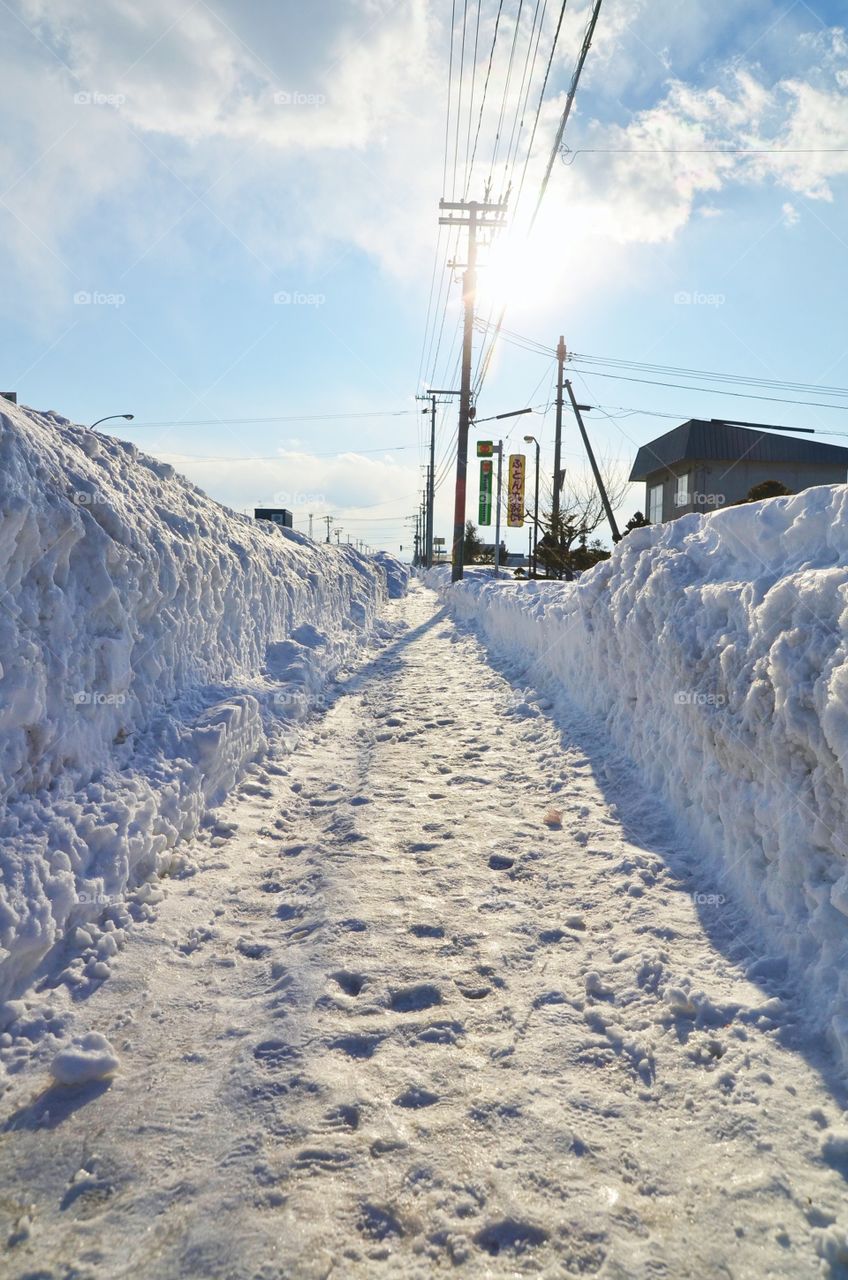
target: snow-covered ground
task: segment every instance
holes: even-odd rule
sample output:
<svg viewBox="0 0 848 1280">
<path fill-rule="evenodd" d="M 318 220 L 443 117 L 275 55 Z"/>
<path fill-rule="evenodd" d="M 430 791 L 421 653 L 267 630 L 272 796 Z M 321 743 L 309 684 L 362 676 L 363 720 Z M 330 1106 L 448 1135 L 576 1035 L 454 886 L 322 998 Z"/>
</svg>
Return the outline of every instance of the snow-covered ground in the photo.
<svg viewBox="0 0 848 1280">
<path fill-rule="evenodd" d="M 584 709 L 603 718 L 613 740 L 639 767 L 649 793 L 669 805 L 692 847 L 711 860 L 723 893 L 739 901 L 761 928 L 775 954 L 786 958 L 808 990 L 808 1014 L 829 1035 L 848 1064 L 848 486 L 832 486 L 640 530 L 626 537 L 610 560 L 571 584 L 518 583 L 472 572 L 463 584 L 449 589 L 449 570 L 436 570 L 433 575 L 455 615 L 474 622 L 494 650 L 555 696 L 563 692 Z"/>
<path fill-rule="evenodd" d="M 9 1072 L 0 1171 L 5 1276 L 113 1280 L 429 1277 L 433 1275 L 670 1278 L 848 1276 L 848 1131 L 832 1059 L 805 1029 L 804 1002 L 742 902 L 735 903 L 597 718 L 529 687 L 520 662 L 498 671 L 474 635 L 448 615 L 432 592 L 415 582 L 408 598 L 389 602 L 380 637 L 340 674 L 326 709 L 302 722 L 293 751 L 273 745 L 191 845 L 186 872 L 154 891 L 102 985 L 81 993 L 46 982 L 23 998 L 3 1054 Z"/>
<path fill-rule="evenodd" d="M 389 586 L 402 589 L 403 567 L 312 543 L 298 534 L 255 523 L 218 505 L 167 466 L 116 439 L 4 402 L 0 422 L 0 999 L 15 994 L 70 931 L 115 908 L 120 936 L 126 890 L 179 863 L 179 845 L 194 834 L 208 807 L 221 799 L 266 745 L 267 719 L 276 727 L 299 718 L 319 699 L 325 681 L 368 632 Z M 112 947 L 93 951 L 65 980 L 77 986 L 100 980 L 109 969 Z"/>
</svg>

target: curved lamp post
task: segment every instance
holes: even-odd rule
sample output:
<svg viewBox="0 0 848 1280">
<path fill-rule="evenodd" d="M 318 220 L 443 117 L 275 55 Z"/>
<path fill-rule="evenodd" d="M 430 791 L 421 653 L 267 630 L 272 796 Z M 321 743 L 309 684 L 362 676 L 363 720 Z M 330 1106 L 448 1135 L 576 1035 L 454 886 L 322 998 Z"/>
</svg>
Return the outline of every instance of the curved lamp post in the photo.
<svg viewBox="0 0 848 1280">
<path fill-rule="evenodd" d="M 89 429 L 92 430 L 102 423 L 106 421 L 120 418 L 129 421 L 135 417 L 130 413 L 128 414 L 119 414 L 107 416 L 96 421 Z"/>
</svg>

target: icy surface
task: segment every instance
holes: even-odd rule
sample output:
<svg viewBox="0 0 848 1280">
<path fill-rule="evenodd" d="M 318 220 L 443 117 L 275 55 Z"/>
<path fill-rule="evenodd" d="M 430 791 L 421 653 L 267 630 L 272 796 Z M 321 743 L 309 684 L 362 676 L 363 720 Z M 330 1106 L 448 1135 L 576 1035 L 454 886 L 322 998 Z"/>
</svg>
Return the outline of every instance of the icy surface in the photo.
<svg viewBox="0 0 848 1280">
<path fill-rule="evenodd" d="M 176 845 L 195 832 L 207 806 L 219 802 L 266 743 L 263 712 L 302 719 L 324 683 L 371 626 L 392 574 L 395 588 L 403 571 L 389 557 L 380 564 L 349 549 L 324 547 L 276 526 L 254 522 L 218 505 L 167 466 L 110 437 L 5 402 L 0 419 L 0 999 L 12 992 L 68 930 L 96 916 L 150 872 L 166 870 Z M 94 961 L 108 972 L 108 955 Z"/>
<path fill-rule="evenodd" d="M 452 589 L 444 569 L 433 573 L 454 613 L 477 624 L 488 642 L 551 691 L 564 690 L 583 708 L 603 716 L 615 742 L 639 765 L 651 793 L 668 801 L 698 849 L 712 853 L 725 881 L 809 985 L 810 1010 L 827 1024 L 848 1061 L 848 670 L 848 486 L 832 486 L 637 531 L 625 538 L 611 559 L 571 584 L 517 583 L 474 572 Z"/>
<path fill-rule="evenodd" d="M 737 908 L 596 719 L 533 688 L 518 661 L 506 670 L 417 582 L 406 598 L 387 603 L 382 631 L 342 675 L 329 705 L 300 723 L 297 749 L 253 766 L 190 847 L 195 876 L 171 880 L 112 961 L 113 975 L 82 998 L 63 986 L 30 991 L 3 1011 L 4 1125 L 0 1154 L 0 1241 L 3 1276 L 98 1280 L 278 1280 L 431 1280 L 433 1276 L 623 1280 L 785 1280 L 846 1274 L 848 1127 L 833 1062 L 804 1026 L 804 1001 L 746 912 Z M 92 1027 L 107 1037 L 122 1061 L 109 1086 L 46 1087 L 52 1053 Z"/>
</svg>

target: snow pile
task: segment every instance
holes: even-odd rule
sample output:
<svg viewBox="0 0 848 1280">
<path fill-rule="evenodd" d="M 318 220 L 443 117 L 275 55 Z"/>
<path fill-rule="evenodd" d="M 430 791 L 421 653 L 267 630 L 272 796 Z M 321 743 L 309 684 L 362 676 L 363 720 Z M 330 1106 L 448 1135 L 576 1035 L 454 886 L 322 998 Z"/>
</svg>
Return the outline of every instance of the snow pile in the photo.
<svg viewBox="0 0 848 1280">
<path fill-rule="evenodd" d="M 812 1013 L 830 1028 L 848 1062 L 848 678 L 848 486 L 832 486 L 637 531 L 625 538 L 609 560 L 572 584 L 498 582 L 475 575 L 451 589 L 446 569 L 432 575 L 455 614 L 476 622 L 493 648 L 520 664 L 529 680 L 564 692 L 585 709 L 604 717 L 617 744 L 637 762 L 647 779 L 690 831 L 694 848 L 711 851 L 728 883 L 810 986 Z"/>
<path fill-rule="evenodd" d="M 263 710 L 299 719 L 309 707 L 317 685 L 331 675 L 370 626 L 393 578 L 404 572 L 389 558 L 380 565 L 350 548 L 326 547 L 275 525 L 254 522 L 216 504 L 167 465 L 139 453 L 134 446 L 68 423 L 65 419 L 6 404 L 0 418 L 0 999 L 11 992 L 68 927 L 92 918 L 132 884 L 167 866 L 175 844 L 195 831 L 207 806 L 219 801 L 265 744 Z"/>
<path fill-rule="evenodd" d="M 65 1085 L 74 1085 L 107 1079 L 116 1072 L 121 1062 L 107 1038 L 96 1032 L 90 1032 L 80 1036 L 54 1056 L 49 1072 L 57 1083 Z"/>
<path fill-rule="evenodd" d="M 388 590 L 390 598 L 402 598 L 407 592 L 410 575 L 410 566 L 398 560 L 389 553 L 380 551 L 373 557 L 384 570 L 386 574 Z"/>
</svg>

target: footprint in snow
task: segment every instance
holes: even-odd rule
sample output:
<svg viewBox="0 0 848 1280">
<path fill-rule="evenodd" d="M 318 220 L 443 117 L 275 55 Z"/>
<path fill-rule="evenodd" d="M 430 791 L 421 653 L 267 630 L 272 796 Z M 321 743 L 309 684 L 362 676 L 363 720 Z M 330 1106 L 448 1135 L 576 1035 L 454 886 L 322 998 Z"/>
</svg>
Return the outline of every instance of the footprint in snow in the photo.
<svg viewBox="0 0 848 1280">
<path fill-rule="evenodd" d="M 427 938 L 440 939 L 444 937 L 445 931 L 443 926 L 421 923 L 411 925 L 409 931 L 415 936 L 419 938 Z"/>
<path fill-rule="evenodd" d="M 357 1130 L 360 1124 L 361 1114 L 359 1106 L 351 1104 L 340 1104 L 327 1112 L 324 1117 L 329 1128 L 336 1129 Z"/>
<path fill-rule="evenodd" d="M 434 1105 L 440 1101 L 439 1096 L 424 1088 L 417 1086 L 412 1086 L 394 1099 L 395 1105 L 407 1109 L 420 1109 Z"/>
<path fill-rule="evenodd" d="M 253 1056 L 259 1064 L 271 1070 L 280 1068 L 300 1059 L 300 1053 L 295 1047 L 277 1039 L 270 1039 L 255 1046 L 253 1050 Z"/>
<path fill-rule="evenodd" d="M 491 993 L 492 987 L 484 985 L 479 986 L 461 985 L 457 982 L 457 988 L 462 996 L 466 999 L 476 1001 L 484 999 Z"/>
<path fill-rule="evenodd" d="M 514 1219 L 506 1219 L 499 1222 L 490 1224 L 482 1229 L 475 1238 L 477 1244 L 492 1256 L 497 1256 L 503 1252 L 523 1254 L 529 1249 L 543 1245 L 548 1239 L 547 1232 L 529 1223 Z"/>
<path fill-rule="evenodd" d="M 321 1149 L 305 1149 L 298 1153 L 295 1159 L 296 1166 L 300 1169 L 315 1173 L 345 1166 L 350 1163 L 352 1158 L 348 1153 Z"/>
<path fill-rule="evenodd" d="M 385 1037 L 380 1033 L 365 1033 L 338 1037 L 330 1042 L 329 1047 L 344 1053 L 349 1057 L 356 1059 L 368 1059 L 372 1057 Z"/>
<path fill-rule="evenodd" d="M 271 951 L 271 947 L 267 945 L 241 937 L 238 941 L 236 945 L 239 952 L 248 959 L 261 959 Z"/>
<path fill-rule="evenodd" d="M 590 998 L 608 1001 L 614 1000 L 614 992 L 613 988 L 603 982 L 599 974 L 595 971 L 591 971 L 586 974 L 584 981 L 586 994 Z"/>
<path fill-rule="evenodd" d="M 442 995 L 438 988 L 432 984 L 425 983 L 397 989 L 390 994 L 389 1007 L 392 1011 L 400 1013 L 418 1012 L 442 1003 Z"/>
<path fill-rule="evenodd" d="M 361 975 L 347 971 L 339 971 L 329 975 L 333 979 L 346 995 L 353 997 L 359 996 L 365 984 L 366 978 Z"/>
</svg>

